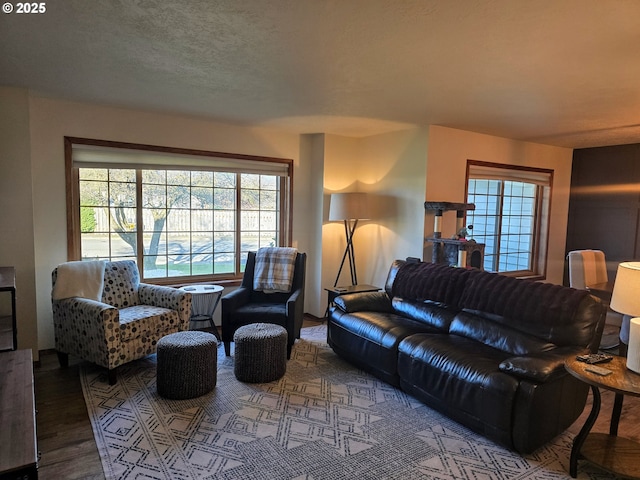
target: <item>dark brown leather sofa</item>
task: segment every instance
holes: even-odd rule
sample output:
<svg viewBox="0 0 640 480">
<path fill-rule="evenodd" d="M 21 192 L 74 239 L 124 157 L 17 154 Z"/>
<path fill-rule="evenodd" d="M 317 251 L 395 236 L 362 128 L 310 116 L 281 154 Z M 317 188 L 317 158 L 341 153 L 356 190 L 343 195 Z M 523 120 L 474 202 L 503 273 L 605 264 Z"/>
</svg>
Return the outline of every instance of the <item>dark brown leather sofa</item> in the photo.
<svg viewBox="0 0 640 480">
<path fill-rule="evenodd" d="M 564 431 L 584 410 L 589 387 L 566 373 L 563 363 L 567 356 L 597 351 L 604 324 L 606 310 L 600 301 L 585 291 L 551 284 L 518 279 L 481 271 L 463 269 L 428 263 L 412 263 L 396 260 L 390 268 L 384 292 L 345 295 L 337 298 L 329 316 L 327 341 L 336 353 L 357 366 L 398 387 L 451 418 L 494 441 L 522 453 L 531 452 Z"/>
</svg>

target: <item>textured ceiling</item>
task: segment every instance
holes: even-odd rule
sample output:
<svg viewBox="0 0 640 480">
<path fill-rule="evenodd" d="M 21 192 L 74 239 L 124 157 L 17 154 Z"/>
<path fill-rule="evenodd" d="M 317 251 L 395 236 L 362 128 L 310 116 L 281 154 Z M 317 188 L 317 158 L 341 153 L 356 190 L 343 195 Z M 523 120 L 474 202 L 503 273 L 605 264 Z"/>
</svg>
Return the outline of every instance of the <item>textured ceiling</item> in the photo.
<svg viewBox="0 0 640 480">
<path fill-rule="evenodd" d="M 375 134 L 416 125 L 436 124 L 516 139 L 569 147 L 586 147 L 640 142 L 640 0 L 172 0 L 48 0 L 46 14 L 0 14 L 0 85 L 30 87 L 36 94 L 97 103 L 201 116 L 231 123 L 274 126 L 302 133 L 331 133 L 354 136 Z"/>
</svg>

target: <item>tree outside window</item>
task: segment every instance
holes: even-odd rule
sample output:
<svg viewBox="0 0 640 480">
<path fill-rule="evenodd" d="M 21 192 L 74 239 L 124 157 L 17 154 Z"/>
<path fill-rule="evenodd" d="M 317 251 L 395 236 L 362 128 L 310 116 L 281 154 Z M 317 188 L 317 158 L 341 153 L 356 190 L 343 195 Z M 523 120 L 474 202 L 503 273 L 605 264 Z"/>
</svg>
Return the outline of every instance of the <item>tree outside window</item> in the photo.
<svg viewBox="0 0 640 480">
<path fill-rule="evenodd" d="M 241 171 L 243 163 L 240 158 L 235 169 L 230 168 L 228 159 L 222 167 L 207 169 L 175 165 L 163 168 L 117 163 L 105 166 L 104 162 L 79 162 L 72 169 L 77 178 L 78 217 L 70 220 L 78 237 L 78 259 L 136 259 L 144 279 L 162 283 L 163 279 L 192 277 L 213 278 L 236 278 L 243 272 L 247 252 L 266 246 L 285 245 L 287 226 L 283 214 L 288 211 L 288 175 Z"/>
</svg>

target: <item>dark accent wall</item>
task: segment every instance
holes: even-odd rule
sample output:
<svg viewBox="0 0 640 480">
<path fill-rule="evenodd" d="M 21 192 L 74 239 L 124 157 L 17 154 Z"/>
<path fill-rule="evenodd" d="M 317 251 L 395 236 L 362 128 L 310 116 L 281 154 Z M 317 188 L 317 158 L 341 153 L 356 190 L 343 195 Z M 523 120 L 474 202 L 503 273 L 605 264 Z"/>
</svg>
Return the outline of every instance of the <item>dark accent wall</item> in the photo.
<svg viewBox="0 0 640 480">
<path fill-rule="evenodd" d="M 574 150 L 573 158 L 566 251 L 591 248 L 603 250 L 607 259 L 607 267 L 610 281 L 614 280 L 618 262 L 640 259 L 640 144 L 580 149 Z M 565 267 L 565 284 L 568 284 L 568 273 Z"/>
</svg>

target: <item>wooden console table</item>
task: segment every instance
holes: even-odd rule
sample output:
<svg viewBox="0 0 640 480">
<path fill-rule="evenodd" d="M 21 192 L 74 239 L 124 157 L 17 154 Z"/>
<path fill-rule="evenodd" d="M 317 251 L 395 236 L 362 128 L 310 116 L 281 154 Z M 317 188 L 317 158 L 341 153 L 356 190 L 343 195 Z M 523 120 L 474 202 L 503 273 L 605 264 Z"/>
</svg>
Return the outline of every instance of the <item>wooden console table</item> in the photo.
<svg viewBox="0 0 640 480">
<path fill-rule="evenodd" d="M 597 365 L 614 372 L 606 376 L 602 376 L 586 371 L 587 363 L 577 361 L 573 356 L 565 361 L 565 367 L 569 373 L 578 379 L 590 385 L 593 395 L 593 402 L 592 409 L 584 425 L 574 440 L 570 461 L 570 474 L 574 479 L 577 475 L 577 461 L 582 458 L 611 472 L 630 478 L 640 479 L 640 444 L 630 439 L 617 436 L 623 395 L 640 396 L 640 375 L 626 369 L 626 358 L 614 356 L 613 361 Z M 615 392 L 616 398 L 611 418 L 609 434 L 603 433 L 589 433 L 599 414 L 601 404 L 600 388 Z"/>
<path fill-rule="evenodd" d="M 36 479 L 38 475 L 37 466 L 37 446 L 32 351 L 27 349 L 0 353 L 0 479 Z"/>
</svg>

